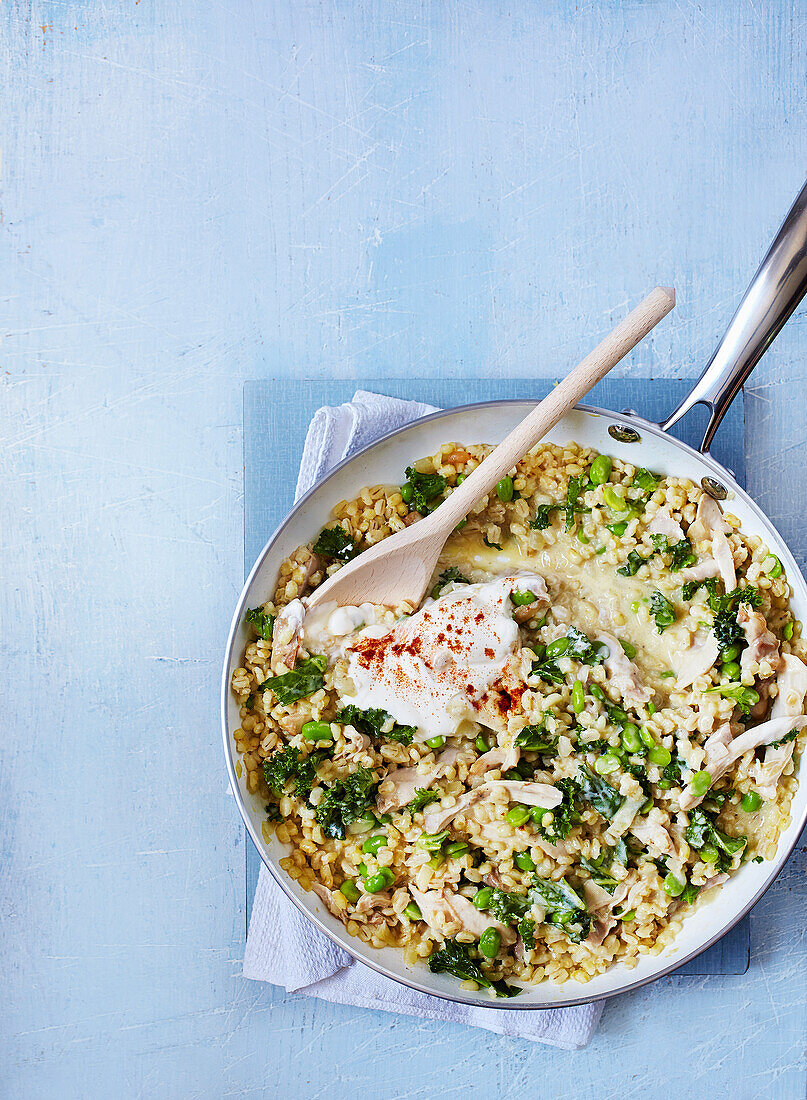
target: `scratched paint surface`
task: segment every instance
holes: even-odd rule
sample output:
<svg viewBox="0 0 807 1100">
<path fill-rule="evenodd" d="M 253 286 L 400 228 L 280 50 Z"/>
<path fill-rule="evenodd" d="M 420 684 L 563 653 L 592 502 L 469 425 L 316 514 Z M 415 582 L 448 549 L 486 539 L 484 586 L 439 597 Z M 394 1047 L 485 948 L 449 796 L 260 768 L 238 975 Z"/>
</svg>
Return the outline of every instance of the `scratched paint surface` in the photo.
<svg viewBox="0 0 807 1100">
<path fill-rule="evenodd" d="M 753 960 L 747 976 L 674 980 L 610 1002 L 591 1047 L 575 1055 L 463 1029 L 322 1004 L 242 980 L 244 837 L 221 769 L 216 700 L 219 654 L 241 575 L 241 388 L 245 377 L 528 376 L 563 369 L 656 281 L 676 283 L 677 312 L 620 371 L 696 375 L 803 177 L 806 7 L 804 3 L 602 3 L 312 2 L 197 4 L 194 0 L 30 2 L 4 4 L 2 239 L 3 626 L 2 935 L 4 959 L 0 1067 L 4 1095 L 78 1097 L 348 1096 L 371 1090 L 377 1097 L 726 1095 L 790 1100 L 804 1095 L 804 851 L 799 852 L 753 915 Z M 807 331 L 801 311 L 759 367 L 748 399 L 748 487 L 805 561 L 807 430 L 803 414 Z"/>
</svg>

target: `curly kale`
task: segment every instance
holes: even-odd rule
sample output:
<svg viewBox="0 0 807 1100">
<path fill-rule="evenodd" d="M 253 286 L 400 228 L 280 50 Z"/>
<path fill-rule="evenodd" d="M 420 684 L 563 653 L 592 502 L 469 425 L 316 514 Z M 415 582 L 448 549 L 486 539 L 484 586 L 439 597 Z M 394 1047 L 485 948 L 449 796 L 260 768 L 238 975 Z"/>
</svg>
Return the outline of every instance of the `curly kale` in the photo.
<svg viewBox="0 0 807 1100">
<path fill-rule="evenodd" d="M 503 981 L 492 981 L 486 977 L 479 962 L 472 958 L 469 946 L 451 938 L 445 942 L 442 948 L 432 953 L 429 959 L 429 968 L 434 973 L 446 972 L 462 981 L 471 980 L 481 987 L 493 989 L 497 996 L 504 997 L 517 996 L 522 990 L 512 986 Z"/>
<path fill-rule="evenodd" d="M 279 702 L 285 706 L 311 695 L 324 686 L 324 673 L 327 666 L 327 658 L 323 656 L 312 656 L 293 670 L 280 676 L 270 677 L 258 686 L 257 691 L 264 691 L 271 688 Z"/>
<path fill-rule="evenodd" d="M 563 878 L 558 881 L 544 880 L 535 875 L 530 892 L 534 900 L 539 902 L 546 911 L 545 921 L 562 929 L 572 942 L 578 943 L 585 939 L 590 930 L 591 918 L 584 900 L 580 896 Z"/>
<path fill-rule="evenodd" d="M 619 574 L 627 577 L 631 577 L 635 576 L 639 569 L 650 561 L 656 551 L 651 552 L 647 557 L 642 555 L 636 550 L 631 550 L 628 555 L 624 566 L 620 567 L 615 571 Z"/>
<path fill-rule="evenodd" d="M 586 857 L 581 857 L 580 864 L 589 874 L 592 881 L 610 893 L 614 892 L 619 880 L 611 874 L 610 870 L 615 862 L 626 866 L 628 857 L 625 841 L 621 837 L 615 847 L 602 846 L 598 858 L 590 859 Z"/>
<path fill-rule="evenodd" d="M 503 545 L 493 542 L 488 539 L 487 535 L 483 535 L 483 542 L 487 547 L 501 551 L 503 550 Z"/>
<path fill-rule="evenodd" d="M 759 694 L 755 689 L 746 686 L 738 681 L 718 685 L 705 690 L 703 694 L 716 694 L 734 701 L 743 716 L 750 713 L 752 707 L 758 703 L 760 698 Z"/>
<path fill-rule="evenodd" d="M 359 732 L 373 739 L 382 738 L 405 745 L 411 744 L 414 735 L 418 727 L 397 724 L 387 712 L 381 709 L 373 709 L 363 710 L 351 704 L 340 709 L 335 717 L 335 721 L 344 725 L 350 724 Z"/>
<path fill-rule="evenodd" d="M 716 849 L 719 853 L 717 863 L 718 870 L 725 871 L 733 865 L 734 856 L 745 848 L 747 841 L 746 836 L 732 837 L 716 827 L 716 823 L 705 814 L 702 809 L 698 808 L 691 811 L 689 815 L 690 822 L 685 831 L 685 839 L 692 849 L 699 850 L 708 847 Z"/>
<path fill-rule="evenodd" d="M 653 473 L 645 468 L 641 468 L 637 470 L 631 483 L 632 487 L 637 488 L 649 498 L 657 489 L 661 483 L 662 477 Z"/>
<path fill-rule="evenodd" d="M 492 886 L 492 893 L 490 901 L 485 907 L 486 911 L 503 924 L 515 924 L 528 912 L 532 905 L 532 901 L 528 895 L 508 892 Z"/>
<path fill-rule="evenodd" d="M 670 553 L 670 560 L 669 567 L 672 572 L 677 572 L 684 568 L 696 563 L 697 559 L 689 539 L 685 538 L 671 544 L 664 534 L 652 534 L 651 539 L 656 549 L 654 553 Z"/>
<path fill-rule="evenodd" d="M 603 662 L 607 654 L 607 647 L 598 641 L 593 641 L 585 634 L 573 626 L 569 626 L 566 636 L 570 644 L 563 655 L 587 665 L 595 665 Z"/>
<path fill-rule="evenodd" d="M 615 816 L 623 801 L 622 796 L 602 778 L 591 771 L 585 764 L 579 766 L 574 782 L 580 797 L 587 802 L 603 816 L 609 820 Z"/>
<path fill-rule="evenodd" d="M 417 788 L 413 798 L 403 809 L 407 811 L 412 815 L 422 811 L 428 805 L 442 798 L 442 793 L 438 790 L 432 790 L 425 788 Z"/>
<path fill-rule="evenodd" d="M 328 837 L 344 839 L 346 835 L 346 828 L 364 814 L 370 807 L 375 805 L 378 780 L 375 774 L 367 767 L 359 767 L 344 779 L 337 779 L 326 792 L 316 809 L 316 820 Z"/>
<path fill-rule="evenodd" d="M 525 726 L 516 736 L 515 744 L 526 751 L 540 753 L 546 755 L 553 754 L 557 747 L 558 738 L 551 735 L 547 730 L 544 722 Z"/>
<path fill-rule="evenodd" d="M 339 524 L 331 528 L 326 528 L 322 530 L 313 548 L 314 553 L 323 557 L 342 562 L 348 562 L 358 555 L 360 551 L 356 544 L 356 540 Z"/>
<path fill-rule="evenodd" d="M 416 470 L 414 466 L 406 467 L 405 473 L 408 480 L 403 488 L 408 491 L 403 495 L 410 505 L 411 509 L 424 515 L 438 505 L 432 506 L 432 502 L 446 490 L 447 480 L 441 475 L 433 473 L 422 473 Z"/>
<path fill-rule="evenodd" d="M 573 779 L 568 778 L 556 780 L 554 786 L 562 792 L 562 802 L 551 811 L 552 821 L 547 825 L 542 822 L 538 825 L 540 833 L 550 841 L 564 840 L 569 834 L 572 828 L 579 823 L 581 819 L 576 807 L 577 789 Z"/>
<path fill-rule="evenodd" d="M 470 581 L 455 565 L 445 570 L 440 574 L 437 582 L 431 591 L 431 599 L 437 599 L 442 589 L 450 583 L 455 583 L 470 584 Z"/>
<path fill-rule="evenodd" d="M 580 499 L 589 485 L 588 478 L 585 474 L 577 477 L 571 477 L 568 482 L 565 502 L 539 505 L 537 509 L 535 518 L 528 525 L 534 530 L 545 530 L 550 526 L 552 514 L 556 511 L 563 511 L 565 516 L 565 529 L 568 533 L 574 529 L 577 515 L 590 513 L 591 509 L 581 504 Z"/>
<path fill-rule="evenodd" d="M 263 611 L 261 607 L 248 609 L 245 614 L 245 621 L 251 625 L 258 635 L 260 637 L 266 640 L 272 640 L 275 617 L 272 615 Z"/>
<path fill-rule="evenodd" d="M 329 755 L 329 750 L 318 750 L 306 756 L 302 755 L 297 747 L 289 746 L 272 754 L 263 764 L 263 770 L 265 781 L 272 792 L 279 797 L 283 795 L 289 782 L 294 781 L 293 794 L 306 801 L 310 794 L 318 767 Z"/>
<path fill-rule="evenodd" d="M 664 630 L 675 622 L 676 616 L 673 604 L 658 590 L 654 590 L 651 594 L 650 601 L 650 612 L 654 619 L 659 634 L 663 633 Z"/>
</svg>

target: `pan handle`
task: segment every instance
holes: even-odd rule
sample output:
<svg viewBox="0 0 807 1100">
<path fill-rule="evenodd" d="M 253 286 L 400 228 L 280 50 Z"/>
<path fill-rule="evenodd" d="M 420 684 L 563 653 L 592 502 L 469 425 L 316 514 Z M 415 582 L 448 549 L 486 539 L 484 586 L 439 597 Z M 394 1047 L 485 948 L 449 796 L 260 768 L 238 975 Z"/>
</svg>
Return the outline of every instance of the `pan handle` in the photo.
<svg viewBox="0 0 807 1100">
<path fill-rule="evenodd" d="M 661 426 L 666 431 L 697 404 L 706 405 L 712 414 L 699 450 L 707 455 L 717 429 L 732 401 L 762 356 L 776 337 L 807 291 L 807 183 L 805 183 L 762 262 L 707 366 L 691 392 Z"/>
</svg>

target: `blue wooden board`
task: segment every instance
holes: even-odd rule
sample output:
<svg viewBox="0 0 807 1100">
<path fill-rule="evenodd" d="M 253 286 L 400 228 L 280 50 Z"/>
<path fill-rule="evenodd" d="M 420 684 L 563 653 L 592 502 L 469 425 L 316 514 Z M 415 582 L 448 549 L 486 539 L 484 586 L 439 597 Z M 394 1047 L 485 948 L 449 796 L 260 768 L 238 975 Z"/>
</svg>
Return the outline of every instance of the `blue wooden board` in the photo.
<svg viewBox="0 0 807 1100">
<path fill-rule="evenodd" d="M 399 397 L 420 400 L 440 407 L 493 399 L 542 397 L 550 390 L 554 380 L 533 380 L 429 379 L 366 379 L 356 380 L 249 381 L 244 384 L 244 521 L 245 575 L 251 568 L 264 545 L 292 505 L 297 470 L 307 429 L 317 407 L 337 404 L 349 400 L 358 387 Z M 632 409 L 648 419 L 659 420 L 672 410 L 688 392 L 690 384 L 676 379 L 606 379 L 591 392 L 588 403 L 617 411 Z M 748 969 L 750 950 L 750 918 L 746 918 L 711 948 L 677 971 L 677 975 L 740 974 Z M 740 394 L 724 420 L 714 446 L 714 457 L 734 472 L 739 483 L 745 483 L 743 398 Z M 260 864 L 258 853 L 247 837 L 245 874 L 247 922 L 249 917 Z M 675 427 L 680 438 L 697 447 L 702 434 L 702 423 L 695 413 Z"/>
</svg>

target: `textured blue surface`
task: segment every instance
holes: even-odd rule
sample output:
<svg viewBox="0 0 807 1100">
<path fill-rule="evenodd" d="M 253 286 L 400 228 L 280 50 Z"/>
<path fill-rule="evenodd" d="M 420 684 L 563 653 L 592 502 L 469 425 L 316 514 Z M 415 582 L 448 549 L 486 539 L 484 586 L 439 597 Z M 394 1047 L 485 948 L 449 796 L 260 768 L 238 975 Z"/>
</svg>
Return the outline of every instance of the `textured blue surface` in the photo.
<svg viewBox="0 0 807 1100">
<path fill-rule="evenodd" d="M 239 977 L 244 935 L 244 838 L 221 764 L 217 700 L 220 652 L 242 576 L 242 382 L 250 378 L 453 377 L 530 378 L 563 370 L 656 282 L 676 284 L 679 306 L 617 375 L 696 376 L 781 218 L 804 180 L 805 2 L 500 0 L 285 0 L 199 4 L 198 0 L 12 0 L 3 5 L 2 360 L 2 758 L 0 796 L 3 991 L 0 997 L 0 1090 L 13 1097 L 407 1097 L 666 1097 L 792 1100 L 805 1096 L 805 855 L 801 850 L 752 915 L 754 954 L 747 975 L 676 979 L 608 1004 L 592 1046 L 577 1054 L 287 996 Z M 807 327 L 802 307 L 756 371 L 746 398 L 748 487 L 805 564 Z"/>
<path fill-rule="evenodd" d="M 294 499 L 294 477 L 288 474 L 298 468 L 306 433 L 315 410 L 323 405 L 335 405 L 351 399 L 358 385 L 354 380 L 303 380 L 296 382 L 261 380 L 247 382 L 244 387 L 244 532 L 245 576 L 249 571 L 269 537 L 288 512 Z M 648 420 L 660 421 L 683 400 L 691 386 L 680 379 L 605 379 L 586 396 L 587 403 L 616 411 L 633 408 Z M 749 966 L 750 918 L 745 918 L 712 948 L 679 970 L 678 974 L 743 974 Z M 452 379 L 364 379 L 360 383 L 365 388 L 397 397 L 415 399 L 443 408 L 457 402 L 457 385 Z M 555 379 L 533 379 L 487 380 L 462 378 L 462 403 L 511 398 L 539 399 L 549 392 Z M 723 421 L 713 455 L 734 473 L 741 485 L 745 483 L 743 395 L 739 395 Z M 249 918 L 260 866 L 258 852 L 247 837 L 245 873 L 247 922 Z M 688 416 L 676 429 L 677 436 L 697 448 L 702 437 L 697 416 Z"/>
</svg>

